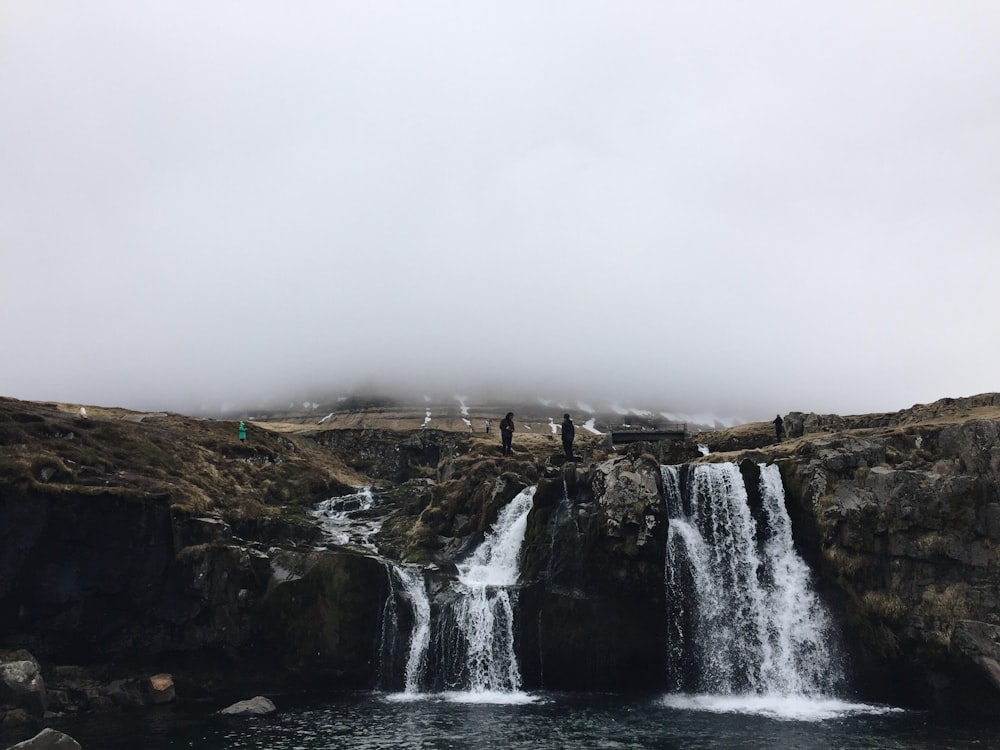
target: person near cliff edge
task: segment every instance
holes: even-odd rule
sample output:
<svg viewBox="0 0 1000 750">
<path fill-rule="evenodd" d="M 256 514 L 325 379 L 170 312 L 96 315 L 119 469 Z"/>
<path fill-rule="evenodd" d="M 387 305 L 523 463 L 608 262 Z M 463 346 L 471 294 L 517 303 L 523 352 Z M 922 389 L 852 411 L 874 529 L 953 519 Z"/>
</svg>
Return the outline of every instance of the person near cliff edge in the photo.
<svg viewBox="0 0 1000 750">
<path fill-rule="evenodd" d="M 512 455 L 512 438 L 514 430 L 513 416 L 513 412 L 508 412 L 499 425 L 502 441 L 502 455 Z"/>
<path fill-rule="evenodd" d="M 247 432 L 245 423 L 242 421 L 240 421 L 238 431 L 238 436 L 241 443 L 246 441 Z"/>
<path fill-rule="evenodd" d="M 575 435 L 575 427 L 568 413 L 566 413 L 561 426 L 562 442 L 567 460 L 574 460 L 573 449 L 573 442 Z"/>
<path fill-rule="evenodd" d="M 783 421 L 779 413 L 773 421 L 774 426 L 775 428 L 776 438 L 779 442 L 782 440 L 784 431 L 783 426 Z"/>
</svg>

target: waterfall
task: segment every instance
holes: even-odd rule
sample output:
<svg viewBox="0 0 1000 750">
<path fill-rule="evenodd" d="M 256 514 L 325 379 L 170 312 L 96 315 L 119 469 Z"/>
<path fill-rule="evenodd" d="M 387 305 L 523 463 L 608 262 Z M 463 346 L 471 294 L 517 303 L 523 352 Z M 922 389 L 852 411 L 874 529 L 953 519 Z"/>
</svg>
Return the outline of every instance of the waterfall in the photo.
<svg viewBox="0 0 1000 750">
<path fill-rule="evenodd" d="M 403 675 L 404 679 L 404 694 L 414 694 L 419 692 L 420 679 L 426 665 L 430 636 L 431 610 L 423 570 L 418 566 L 389 563 L 393 574 L 402 585 L 401 594 L 412 610 L 412 624 Z M 398 625 L 394 617 L 388 624 L 383 623 L 383 640 L 394 628 L 398 634 Z M 390 606 L 394 606 L 394 590 L 389 597 Z M 387 651 L 383 646 L 383 660 Z"/>
<path fill-rule="evenodd" d="M 776 466 L 760 465 L 760 509 L 755 519 L 741 472 L 736 465 L 723 463 L 681 467 L 662 467 L 669 519 L 665 577 L 671 611 L 668 629 L 668 658 L 675 690 L 723 695 L 739 694 L 829 696 L 839 685 L 843 677 L 830 649 L 830 618 L 811 587 L 809 569 L 795 551 L 780 475 Z"/>
<path fill-rule="evenodd" d="M 515 593 L 512 589 L 517 583 L 519 571 L 518 560 L 527 525 L 527 517 L 532 505 L 535 487 L 529 487 L 521 492 L 503 509 L 482 543 L 466 561 L 458 566 L 458 579 L 452 592 L 453 596 L 438 633 L 446 686 L 476 693 L 513 693 L 521 688 L 521 678 L 514 647 L 514 627 Z"/>
</svg>

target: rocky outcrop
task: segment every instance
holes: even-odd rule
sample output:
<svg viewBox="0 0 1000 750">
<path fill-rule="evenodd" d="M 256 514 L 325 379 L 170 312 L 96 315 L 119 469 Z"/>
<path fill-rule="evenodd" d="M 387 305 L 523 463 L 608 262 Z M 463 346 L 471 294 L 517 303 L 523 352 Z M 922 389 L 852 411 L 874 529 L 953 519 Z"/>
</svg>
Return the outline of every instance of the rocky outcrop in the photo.
<svg viewBox="0 0 1000 750">
<path fill-rule="evenodd" d="M 364 429 L 360 430 L 332 430 L 315 432 L 312 436 L 317 442 L 343 457 L 352 468 L 375 480 L 386 480 L 394 484 L 401 484 L 412 478 L 436 478 L 440 466 L 459 453 L 465 438 L 436 430 L 420 430 L 406 434 L 385 430 Z"/>
<path fill-rule="evenodd" d="M 567 465 L 559 477 L 542 481 L 536 492 L 523 553 L 522 581 L 527 583 L 521 595 L 521 668 L 528 686 L 576 690 L 649 688 L 663 683 L 664 611 L 663 558 L 666 534 L 666 518 L 659 465 L 651 456 L 616 458 L 580 469 L 574 464 Z"/>
<path fill-rule="evenodd" d="M 235 538 L 227 524 L 216 518 L 194 518 L 169 506 L 164 498 L 128 496 L 120 492 L 53 492 L 46 488 L 0 488 L 0 646 L 26 648 L 45 662 L 93 668 L 105 686 L 123 678 L 108 674 L 104 664 L 117 664 L 127 677 L 133 666 L 167 662 L 185 674 L 239 670 L 247 679 L 327 681 L 332 685 L 358 687 L 368 686 L 386 572 L 379 561 L 348 551 L 313 552 Z M 145 692 L 120 689 L 74 689 L 70 687 L 57 693 L 77 707 L 88 708 L 107 696 L 117 705 L 144 704 Z M 307 658 L 313 663 L 307 676 L 297 671 Z M 188 683 L 180 688 L 195 691 L 200 686 Z"/>
<path fill-rule="evenodd" d="M 930 404 L 919 404 L 898 412 L 846 416 L 798 412 L 791 412 L 784 416 L 784 429 L 787 437 L 794 438 L 816 433 L 855 430 L 887 429 L 936 421 L 958 419 L 963 421 L 979 411 L 987 411 L 1000 407 L 1000 394 L 989 393 L 965 398 L 945 398 Z"/>
<path fill-rule="evenodd" d="M 1000 617 L 1000 421 L 972 420 L 955 424 L 919 425 L 858 437 L 847 435 L 816 439 L 798 449 L 796 457 L 779 459 L 791 504 L 795 505 L 800 544 L 807 557 L 815 562 L 829 591 L 837 598 L 851 646 L 858 682 L 864 692 L 890 701 L 960 710 L 995 711 L 1000 707 L 997 666 L 1000 654 L 996 631 Z"/>
</svg>

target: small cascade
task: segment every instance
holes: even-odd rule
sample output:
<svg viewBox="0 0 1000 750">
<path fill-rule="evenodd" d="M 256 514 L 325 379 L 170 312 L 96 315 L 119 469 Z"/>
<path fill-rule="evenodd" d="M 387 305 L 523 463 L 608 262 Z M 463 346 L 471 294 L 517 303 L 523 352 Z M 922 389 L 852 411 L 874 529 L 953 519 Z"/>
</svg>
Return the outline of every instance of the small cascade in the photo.
<svg viewBox="0 0 1000 750">
<path fill-rule="evenodd" d="M 520 493 L 503 509 L 482 543 L 467 561 L 458 566 L 458 579 L 451 593 L 453 597 L 443 612 L 437 634 L 444 687 L 478 693 L 513 693 L 521 688 L 521 677 L 514 648 L 514 615 L 517 593 L 511 589 L 518 583 L 520 551 L 527 525 L 527 517 L 532 505 L 535 487 L 529 487 Z"/>
<path fill-rule="evenodd" d="M 382 614 L 378 685 L 385 690 L 397 690 L 402 681 L 402 697 L 418 695 L 423 688 L 466 691 L 473 694 L 515 694 L 522 685 L 514 647 L 514 624 L 520 553 L 536 487 L 523 490 L 503 509 L 482 543 L 464 563 L 457 566 L 458 579 L 445 584 L 441 575 L 427 579 L 423 568 L 385 560 L 389 591 Z M 324 500 L 312 512 L 323 531 L 328 544 L 358 546 L 379 554 L 374 539 L 381 527 L 382 513 L 370 488 L 361 488 L 353 494 Z M 429 579 L 435 595 L 429 596 Z"/>
<path fill-rule="evenodd" d="M 420 677 L 425 669 L 430 638 L 431 609 L 423 572 L 420 567 L 413 565 L 400 565 L 392 563 L 392 569 L 402 586 L 402 595 L 411 607 L 413 619 L 404 672 L 404 693 L 411 694 L 419 692 Z"/>
<path fill-rule="evenodd" d="M 664 466 L 662 470 L 669 518 L 665 576 L 671 610 L 668 634 L 668 658 L 675 691 L 729 695 L 740 694 L 821 696 L 833 693 L 842 681 L 840 670 L 831 653 L 829 617 L 811 587 L 809 569 L 794 550 L 790 520 L 784 505 L 784 493 L 777 467 L 760 465 L 760 511 L 754 516 L 740 469 L 734 464 L 721 463 L 684 467 Z"/>
<path fill-rule="evenodd" d="M 378 503 L 370 487 L 361 487 L 349 495 L 332 497 L 319 503 L 310 513 L 316 518 L 328 542 L 341 545 L 355 544 L 373 551 L 377 551 L 373 539 L 380 529 L 382 520 L 377 507 Z"/>
</svg>

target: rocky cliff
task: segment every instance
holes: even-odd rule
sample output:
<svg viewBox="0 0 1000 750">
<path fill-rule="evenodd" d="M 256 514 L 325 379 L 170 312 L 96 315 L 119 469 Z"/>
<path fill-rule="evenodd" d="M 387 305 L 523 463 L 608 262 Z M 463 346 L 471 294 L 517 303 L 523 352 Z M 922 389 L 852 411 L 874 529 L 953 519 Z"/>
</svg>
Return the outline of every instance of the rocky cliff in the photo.
<svg viewBox="0 0 1000 750">
<path fill-rule="evenodd" d="M 725 450 L 701 460 L 774 461 L 780 466 L 800 552 L 812 566 L 825 593 L 835 606 L 847 644 L 855 685 L 861 695 L 889 702 L 990 714 L 1000 708 L 1000 440 L 1000 394 L 986 394 L 962 399 L 946 399 L 894 413 L 852 416 L 792 413 L 784 417 L 788 438 L 777 444 L 767 425 L 749 425 L 700 438 Z"/>
<path fill-rule="evenodd" d="M 236 423 L 88 408 L 87 419 L 66 406 L 0 400 L 0 649 L 9 649 L 6 664 L 37 659 L 49 690 L 28 709 L 0 690 L 0 711 L 81 710 L 149 702 L 136 676 L 170 671 L 180 696 L 195 696 L 254 682 L 263 687 L 368 688 L 379 682 L 387 602 L 394 596 L 387 560 L 418 562 L 442 577 L 483 538 L 499 509 L 526 485 L 537 485 L 523 552 L 517 639 L 526 688 L 593 690 L 663 688 L 664 677 L 664 542 L 667 528 L 659 461 L 639 446 L 622 455 L 600 447 L 597 438 L 578 440 L 582 461 L 566 465 L 552 437 L 519 435 L 513 457 L 503 458 L 492 437 L 430 430 L 337 429 L 251 424 L 246 444 L 237 439 Z M 797 543 L 841 627 L 857 692 L 869 699 L 981 712 L 996 711 L 1000 697 L 1000 616 L 998 608 L 1000 511 L 1000 397 L 986 394 L 867 418 L 787 414 L 788 439 L 776 444 L 768 422 L 696 436 L 714 452 L 700 459 L 691 445 L 667 453 L 695 461 L 768 462 L 780 465 Z M 372 485 L 380 496 L 377 550 L 325 542 L 309 512 L 319 501 Z"/>
</svg>

